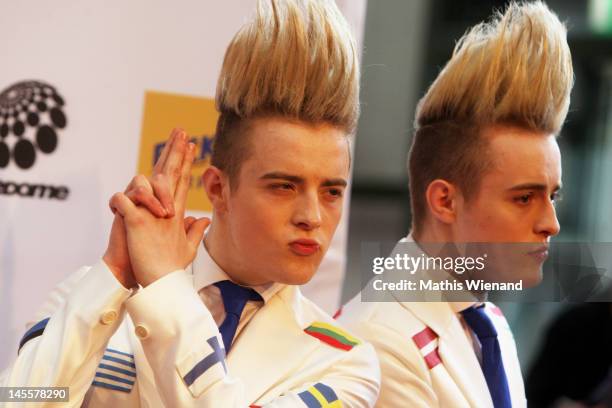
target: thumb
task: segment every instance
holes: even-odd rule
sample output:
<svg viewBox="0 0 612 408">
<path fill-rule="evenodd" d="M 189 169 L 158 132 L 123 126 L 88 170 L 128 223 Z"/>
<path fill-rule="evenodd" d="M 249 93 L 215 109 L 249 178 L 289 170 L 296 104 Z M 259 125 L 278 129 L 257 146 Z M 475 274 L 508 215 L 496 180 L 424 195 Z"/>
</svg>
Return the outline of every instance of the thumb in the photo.
<svg viewBox="0 0 612 408">
<path fill-rule="evenodd" d="M 184 219 L 184 227 L 185 233 L 187 233 L 191 227 L 192 225 L 196 220 L 196 218 L 192 216 L 189 216 Z"/>
<path fill-rule="evenodd" d="M 192 247 L 197 248 L 203 237 L 204 232 L 206 228 L 207 228 L 211 221 L 209 218 L 205 217 L 198 219 L 191 224 L 188 229 L 187 233 L 187 237 L 188 241 L 192 246 Z"/>
</svg>

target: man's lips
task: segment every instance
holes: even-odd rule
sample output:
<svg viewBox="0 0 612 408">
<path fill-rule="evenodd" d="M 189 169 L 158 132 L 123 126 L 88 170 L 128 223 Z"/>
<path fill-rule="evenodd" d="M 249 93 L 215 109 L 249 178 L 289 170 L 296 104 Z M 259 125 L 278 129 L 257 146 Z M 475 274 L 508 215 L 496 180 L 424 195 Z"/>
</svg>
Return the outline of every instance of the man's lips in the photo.
<svg viewBox="0 0 612 408">
<path fill-rule="evenodd" d="M 528 255 L 532 256 L 537 259 L 543 262 L 547 259 L 549 254 L 547 245 L 543 245 L 532 251 L 528 252 Z"/>
<path fill-rule="evenodd" d="M 320 249 L 320 245 L 317 241 L 309 239 L 301 239 L 290 242 L 289 246 L 294 253 L 301 256 L 307 256 L 311 255 L 315 253 Z"/>
</svg>

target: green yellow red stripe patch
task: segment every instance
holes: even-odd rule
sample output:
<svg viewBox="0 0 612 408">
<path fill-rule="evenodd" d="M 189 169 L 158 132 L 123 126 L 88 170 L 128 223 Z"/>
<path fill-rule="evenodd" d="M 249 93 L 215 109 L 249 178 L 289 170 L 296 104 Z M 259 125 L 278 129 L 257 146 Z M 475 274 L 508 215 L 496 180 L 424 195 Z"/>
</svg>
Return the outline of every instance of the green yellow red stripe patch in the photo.
<svg viewBox="0 0 612 408">
<path fill-rule="evenodd" d="M 323 322 L 313 322 L 311 325 L 304 329 L 304 332 L 316 338 L 325 343 L 337 348 L 348 351 L 361 342 L 352 336 L 345 331 L 333 325 Z"/>
</svg>

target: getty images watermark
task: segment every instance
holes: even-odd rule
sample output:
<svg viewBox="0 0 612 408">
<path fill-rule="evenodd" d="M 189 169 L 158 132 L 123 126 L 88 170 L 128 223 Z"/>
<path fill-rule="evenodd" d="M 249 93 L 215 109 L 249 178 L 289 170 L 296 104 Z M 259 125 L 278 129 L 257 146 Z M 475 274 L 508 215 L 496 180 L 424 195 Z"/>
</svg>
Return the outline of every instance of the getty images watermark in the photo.
<svg viewBox="0 0 612 408">
<path fill-rule="evenodd" d="M 475 299 L 489 299 L 499 301 L 612 301 L 612 243 L 477 243 L 417 244 L 413 242 L 387 243 L 368 242 L 362 245 L 361 272 L 362 284 L 361 301 L 471 301 Z"/>
<path fill-rule="evenodd" d="M 483 272 L 486 266 L 487 253 L 477 257 L 464 256 L 450 257 L 442 257 L 438 256 L 430 257 L 423 254 L 415 256 L 397 253 L 389 257 L 374 257 L 372 263 L 372 272 L 377 275 L 381 275 L 386 271 L 403 272 L 408 274 L 412 277 L 420 271 L 444 271 L 450 275 L 448 279 L 437 280 L 433 277 L 422 279 L 402 279 L 398 281 L 387 282 L 381 277 L 374 279 L 372 283 L 374 290 L 381 291 L 389 290 L 430 291 L 468 291 L 472 292 L 518 290 L 523 290 L 523 280 L 519 278 L 518 282 L 488 282 L 483 279 L 459 279 L 451 275 L 455 274 L 461 276 L 466 273 Z"/>
</svg>

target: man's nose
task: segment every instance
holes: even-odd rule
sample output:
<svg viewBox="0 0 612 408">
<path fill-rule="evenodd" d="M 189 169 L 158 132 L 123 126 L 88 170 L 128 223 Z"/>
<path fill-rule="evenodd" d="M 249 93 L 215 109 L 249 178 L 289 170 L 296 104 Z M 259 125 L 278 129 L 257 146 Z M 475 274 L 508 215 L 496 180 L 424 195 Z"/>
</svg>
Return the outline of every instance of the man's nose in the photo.
<svg viewBox="0 0 612 408">
<path fill-rule="evenodd" d="M 297 201 L 296 208 L 295 208 L 292 221 L 294 225 L 306 230 L 311 230 L 320 227 L 322 219 L 321 215 L 320 200 L 317 192 L 312 191 L 310 192 L 304 192 Z"/>
<path fill-rule="evenodd" d="M 545 237 L 549 237 L 557 235 L 560 231 L 560 225 L 557 218 L 556 214 L 556 210 L 554 204 L 552 200 L 547 200 L 537 223 L 536 222 L 535 230 L 536 234 L 540 235 L 544 235 Z"/>
</svg>

